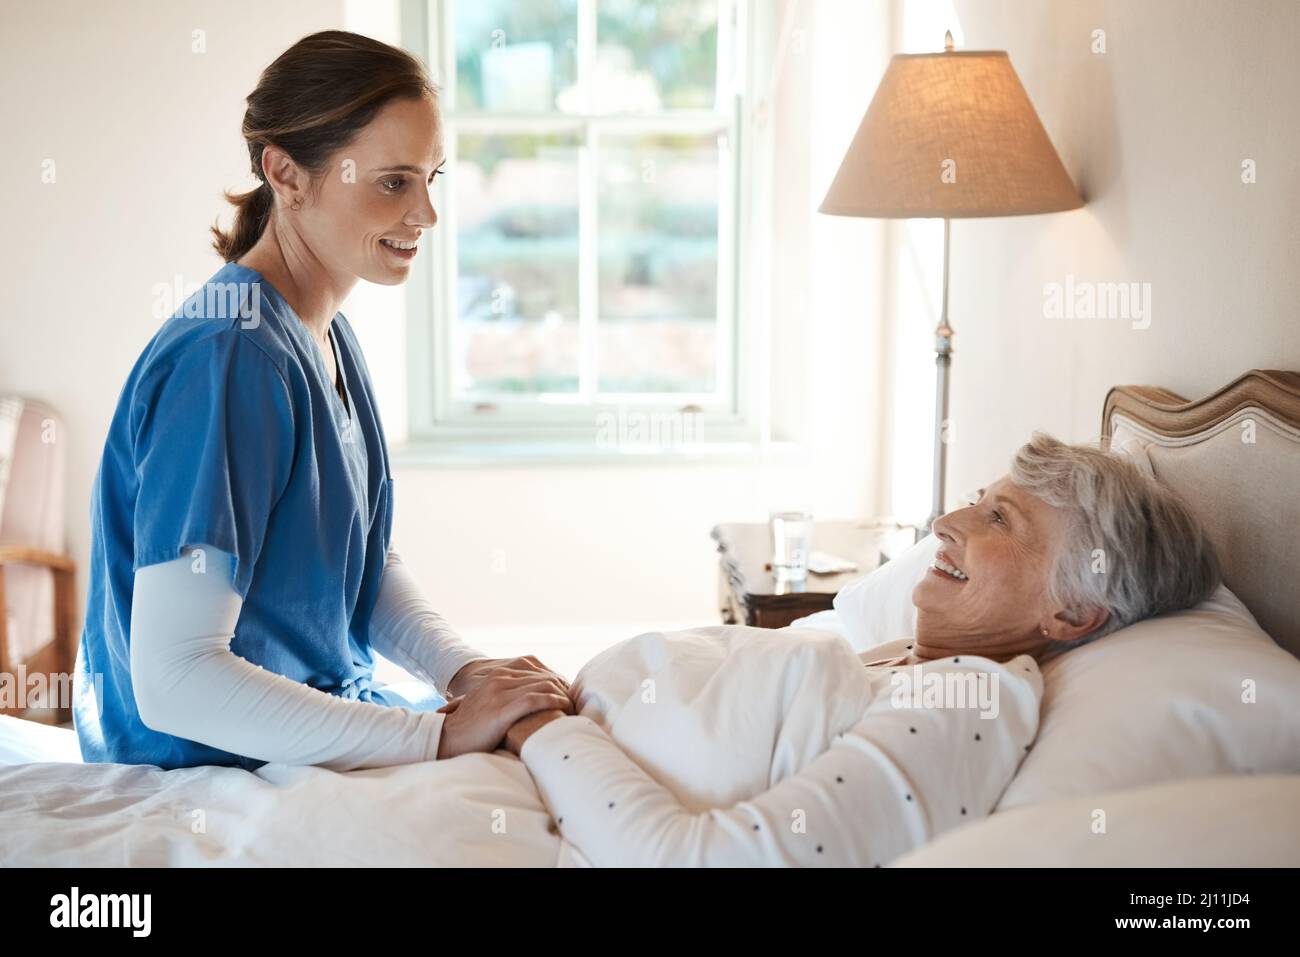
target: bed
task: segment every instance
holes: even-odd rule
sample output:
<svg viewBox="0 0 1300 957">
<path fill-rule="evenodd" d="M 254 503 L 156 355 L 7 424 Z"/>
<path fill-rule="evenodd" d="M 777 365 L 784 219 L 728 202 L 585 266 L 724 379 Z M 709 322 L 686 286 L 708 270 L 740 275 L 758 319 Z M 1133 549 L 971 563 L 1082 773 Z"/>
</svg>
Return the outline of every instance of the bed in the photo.
<svg viewBox="0 0 1300 957">
<path fill-rule="evenodd" d="M 946 833 L 891 863 L 901 866 L 1028 865 L 1300 865 L 1300 657 L 1300 548 L 1300 373 L 1254 370 L 1205 399 L 1190 402 L 1164 389 L 1142 386 L 1115 387 L 1105 398 L 1101 433 L 1186 499 L 1211 534 L 1223 559 L 1225 592 L 1207 606 L 1172 620 L 1141 623 L 1061 658 L 1075 661 L 1049 678 L 1039 742 L 990 816 Z M 212 767 L 165 771 L 155 767 L 81 763 L 75 732 L 0 716 L 0 865 L 99 866 L 581 866 L 583 857 L 563 839 L 522 764 L 506 752 L 349 773 L 272 764 L 255 771 Z M 1109 669 L 1125 655 L 1157 656 L 1170 688 L 1126 665 L 1132 688 L 1118 691 Z M 801 627 L 844 633 L 845 621 L 833 611 L 789 630 L 796 641 Z M 1124 704 L 1099 717 L 1090 712 L 1098 680 Z"/>
</svg>

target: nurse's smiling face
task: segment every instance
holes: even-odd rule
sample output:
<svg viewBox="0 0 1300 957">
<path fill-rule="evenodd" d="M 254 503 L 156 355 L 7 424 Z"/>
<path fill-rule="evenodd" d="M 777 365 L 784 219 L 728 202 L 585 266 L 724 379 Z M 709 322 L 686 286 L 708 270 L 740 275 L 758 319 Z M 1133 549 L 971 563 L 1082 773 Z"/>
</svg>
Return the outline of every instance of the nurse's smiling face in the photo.
<svg viewBox="0 0 1300 957">
<path fill-rule="evenodd" d="M 318 259 L 336 274 L 351 275 L 385 286 L 405 282 L 425 232 L 438 222 L 430 190 L 445 160 L 441 114 L 435 98 L 401 98 L 388 103 L 361 132 L 332 158 L 328 173 L 316 183 L 301 210 L 296 212 L 298 228 Z M 409 249 L 394 248 L 413 244 Z"/>
</svg>

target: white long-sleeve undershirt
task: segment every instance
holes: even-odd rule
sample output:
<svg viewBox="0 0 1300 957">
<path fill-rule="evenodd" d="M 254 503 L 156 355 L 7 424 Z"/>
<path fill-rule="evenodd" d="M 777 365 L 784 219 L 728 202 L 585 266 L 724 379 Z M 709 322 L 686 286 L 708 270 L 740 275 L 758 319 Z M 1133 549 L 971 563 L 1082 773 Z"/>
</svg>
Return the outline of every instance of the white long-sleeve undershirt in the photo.
<svg viewBox="0 0 1300 957">
<path fill-rule="evenodd" d="M 321 766 L 340 771 L 405 764 L 436 759 L 445 715 L 341 698 L 258 666 L 230 650 L 243 603 L 228 574 L 233 562 L 222 551 L 204 545 L 207 556 L 203 573 L 196 573 L 189 556 L 143 567 L 135 572 L 131 628 L 131 675 L 141 720 L 152 729 L 262 761 Z M 442 690 L 456 673 L 467 662 L 487 657 L 464 642 L 432 608 L 396 552 L 389 550 L 369 634 L 376 651 Z"/>
<path fill-rule="evenodd" d="M 381 581 L 381 589 L 371 618 L 370 635 L 372 647 L 389 660 L 445 693 L 457 672 L 468 663 L 490 657 L 464 641 L 461 637 L 434 608 L 397 551 L 390 547 Z"/>
</svg>

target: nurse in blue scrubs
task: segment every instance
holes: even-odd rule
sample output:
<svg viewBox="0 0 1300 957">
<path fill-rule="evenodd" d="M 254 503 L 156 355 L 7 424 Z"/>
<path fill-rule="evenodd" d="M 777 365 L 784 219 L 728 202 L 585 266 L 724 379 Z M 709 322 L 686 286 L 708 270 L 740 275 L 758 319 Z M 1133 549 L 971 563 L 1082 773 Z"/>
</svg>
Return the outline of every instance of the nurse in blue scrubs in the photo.
<svg viewBox="0 0 1300 957">
<path fill-rule="evenodd" d="M 158 330 L 129 373 L 110 427 L 91 497 L 92 547 L 86 621 L 76 665 L 74 716 L 85 760 L 155 764 L 167 768 L 219 763 L 253 769 L 271 760 L 347 768 L 395 764 L 495 749 L 516 719 L 546 709 L 570 707 L 567 683 L 534 658 L 492 659 L 463 642 L 427 601 L 392 547 L 394 482 L 369 372 L 341 304 L 359 278 L 391 286 L 405 281 L 427 231 L 438 222 L 429 191 L 445 159 L 437 94 L 419 61 L 399 49 L 354 34 L 328 31 L 303 38 L 270 65 L 249 97 L 243 127 L 258 188 L 235 197 L 236 220 L 230 233 L 212 228 L 224 265 Z M 374 652 L 388 655 L 422 680 L 399 688 L 374 685 Z"/>
</svg>

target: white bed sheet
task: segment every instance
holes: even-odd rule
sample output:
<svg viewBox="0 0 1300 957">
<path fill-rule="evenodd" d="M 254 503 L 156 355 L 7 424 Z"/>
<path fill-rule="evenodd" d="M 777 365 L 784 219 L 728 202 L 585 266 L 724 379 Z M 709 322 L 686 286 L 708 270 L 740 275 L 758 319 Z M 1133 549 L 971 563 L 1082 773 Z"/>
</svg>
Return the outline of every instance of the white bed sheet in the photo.
<svg viewBox="0 0 1300 957">
<path fill-rule="evenodd" d="M 33 762 L 83 762 L 76 733 L 71 729 L 60 728 L 7 716 L 0 716 L 0 765 L 9 765 Z"/>
<path fill-rule="evenodd" d="M 0 722 L 0 866 L 523 866 L 552 867 L 562 863 L 562 843 L 525 767 L 508 753 L 466 755 L 455 759 L 341 773 L 320 768 L 269 764 L 252 773 L 238 768 L 204 767 L 165 771 L 154 766 L 81 763 L 74 731 L 41 726 L 9 717 Z"/>
<path fill-rule="evenodd" d="M 827 609 L 793 621 L 788 628 L 804 628 L 829 632 L 837 635 L 852 644 L 852 639 L 838 611 L 834 609 Z"/>
</svg>

